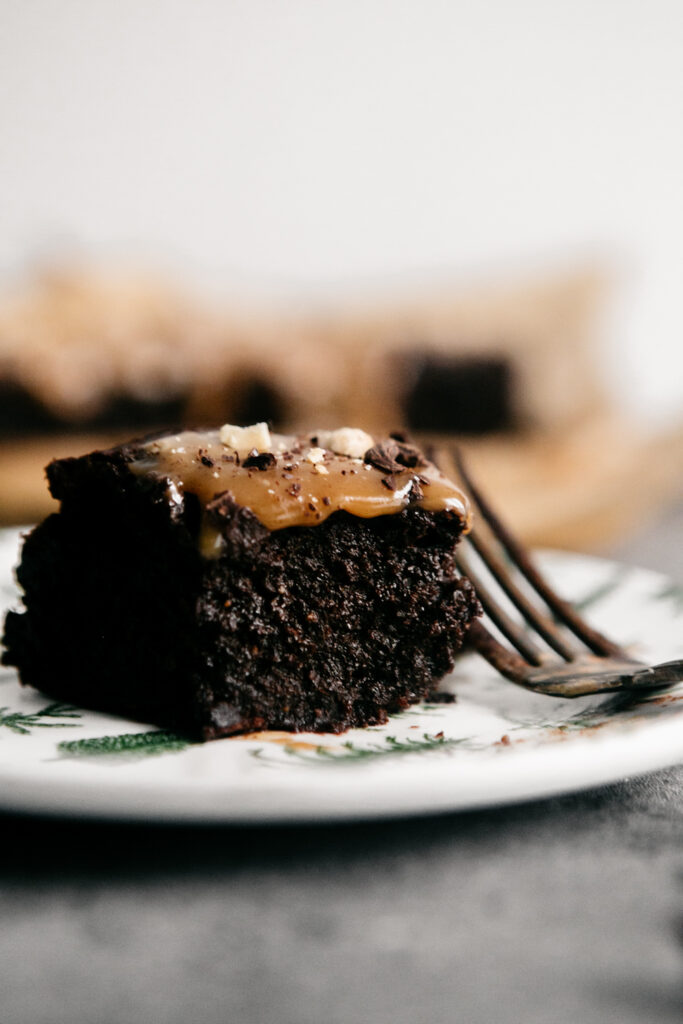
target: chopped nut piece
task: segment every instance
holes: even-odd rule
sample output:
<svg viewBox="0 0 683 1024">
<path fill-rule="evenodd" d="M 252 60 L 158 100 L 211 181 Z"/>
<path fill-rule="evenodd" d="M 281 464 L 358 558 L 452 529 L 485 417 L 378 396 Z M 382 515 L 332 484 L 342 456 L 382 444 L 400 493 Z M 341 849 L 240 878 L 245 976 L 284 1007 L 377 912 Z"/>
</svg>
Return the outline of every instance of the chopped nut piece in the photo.
<svg viewBox="0 0 683 1024">
<path fill-rule="evenodd" d="M 233 449 L 243 456 L 249 454 L 253 448 L 258 452 L 268 452 L 271 448 L 271 439 L 268 427 L 265 421 L 245 427 L 241 427 L 230 424 L 224 424 L 221 428 L 219 433 L 221 444 Z"/>
<path fill-rule="evenodd" d="M 326 466 L 320 463 L 316 463 L 313 468 L 316 473 L 325 475 L 329 475 L 329 471 Z"/>
<path fill-rule="evenodd" d="M 320 447 L 314 447 L 308 451 L 305 457 L 308 462 L 315 464 L 320 463 L 323 459 L 325 455 L 325 449 Z"/>
<path fill-rule="evenodd" d="M 358 458 L 362 459 L 366 451 L 374 445 L 374 439 L 362 429 L 347 427 L 343 427 L 331 432 L 318 432 L 318 442 L 335 453 L 353 458 Z"/>
</svg>

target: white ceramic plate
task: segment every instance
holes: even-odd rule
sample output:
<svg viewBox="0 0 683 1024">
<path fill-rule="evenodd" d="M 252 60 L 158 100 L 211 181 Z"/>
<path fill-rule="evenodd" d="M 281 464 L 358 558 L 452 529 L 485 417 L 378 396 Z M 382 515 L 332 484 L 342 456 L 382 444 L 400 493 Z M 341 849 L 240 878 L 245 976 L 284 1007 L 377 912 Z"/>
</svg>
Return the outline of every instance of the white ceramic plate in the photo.
<svg viewBox="0 0 683 1024">
<path fill-rule="evenodd" d="M 611 700 L 599 697 L 568 701 L 534 695 L 500 679 L 477 655 L 463 656 L 443 687 L 458 695 L 455 704 L 420 705 L 391 719 L 387 726 L 333 735 L 265 733 L 204 744 L 189 744 L 149 726 L 60 705 L 19 684 L 14 670 L 0 670 L 0 807 L 23 811 L 129 820 L 240 823 L 317 821 L 367 818 L 486 807 L 569 792 L 683 762 L 683 685 L 628 709 L 615 709 Z M 658 574 L 579 555 L 547 553 L 540 560 L 561 593 L 585 606 L 592 621 L 647 662 L 683 657 L 683 590 Z M 18 531 L 0 531 L 0 595 L 5 607 L 18 604 L 11 568 L 17 562 Z"/>
</svg>

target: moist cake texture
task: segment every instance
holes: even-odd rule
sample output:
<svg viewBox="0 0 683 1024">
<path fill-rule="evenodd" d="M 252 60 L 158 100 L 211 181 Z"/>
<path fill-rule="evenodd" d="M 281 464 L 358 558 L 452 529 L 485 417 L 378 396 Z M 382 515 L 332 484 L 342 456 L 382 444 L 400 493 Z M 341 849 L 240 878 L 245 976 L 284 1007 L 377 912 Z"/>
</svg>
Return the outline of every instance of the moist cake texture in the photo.
<svg viewBox="0 0 683 1024">
<path fill-rule="evenodd" d="M 467 499 L 414 447 L 397 436 L 380 441 L 352 428 L 295 436 L 271 435 L 264 423 L 245 428 L 227 425 L 216 431 L 185 431 L 49 464 L 49 489 L 62 506 L 26 537 L 17 576 L 24 593 L 24 610 L 10 612 L 6 618 L 3 663 L 18 666 L 22 682 L 64 701 L 176 729 L 201 740 L 267 728 L 340 732 L 350 727 L 374 724 L 430 694 L 450 668 L 479 605 L 470 583 L 458 575 L 452 555 L 468 520 Z"/>
</svg>

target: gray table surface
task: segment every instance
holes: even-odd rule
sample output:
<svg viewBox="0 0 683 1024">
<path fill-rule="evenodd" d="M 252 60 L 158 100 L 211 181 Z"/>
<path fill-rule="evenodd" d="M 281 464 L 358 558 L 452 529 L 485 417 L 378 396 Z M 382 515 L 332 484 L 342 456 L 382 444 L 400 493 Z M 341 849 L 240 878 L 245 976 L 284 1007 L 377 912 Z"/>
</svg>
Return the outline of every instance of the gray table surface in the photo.
<svg viewBox="0 0 683 1024">
<path fill-rule="evenodd" d="M 567 797 L 489 811 L 368 824 L 289 828 L 190 828 L 107 825 L 0 816 L 0 1024 L 76 1024 L 96 1022 L 277 1022 L 281 1024 L 334 1024 L 353 1021 L 557 1024 L 636 1024 L 683 1020 L 683 766 Z M 683 577 L 683 508 L 606 554 Z"/>
</svg>

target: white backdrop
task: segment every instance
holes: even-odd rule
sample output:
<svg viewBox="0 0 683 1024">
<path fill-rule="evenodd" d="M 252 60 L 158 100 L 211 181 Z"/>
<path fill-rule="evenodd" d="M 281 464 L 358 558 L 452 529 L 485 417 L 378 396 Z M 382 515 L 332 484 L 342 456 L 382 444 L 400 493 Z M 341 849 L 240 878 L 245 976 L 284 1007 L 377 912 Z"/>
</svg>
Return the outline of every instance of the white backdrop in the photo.
<svg viewBox="0 0 683 1024">
<path fill-rule="evenodd" d="M 609 331 L 612 371 L 621 399 L 646 420 L 672 419 L 680 410 L 683 393 L 683 3 L 679 0 L 481 0 L 477 3 L 428 0 L 0 0 L 0 277 L 8 280 L 37 256 L 69 245 L 94 256 L 132 256 L 188 274 L 194 282 L 238 294 L 282 300 L 366 287 L 373 282 L 463 278 L 493 268 L 531 267 L 597 253 L 615 265 L 622 281 Z"/>
</svg>

